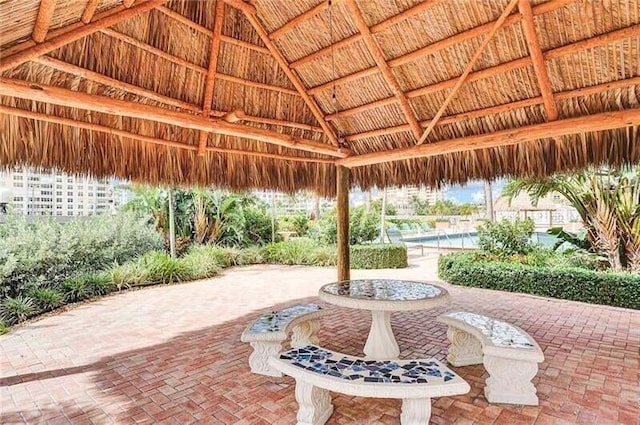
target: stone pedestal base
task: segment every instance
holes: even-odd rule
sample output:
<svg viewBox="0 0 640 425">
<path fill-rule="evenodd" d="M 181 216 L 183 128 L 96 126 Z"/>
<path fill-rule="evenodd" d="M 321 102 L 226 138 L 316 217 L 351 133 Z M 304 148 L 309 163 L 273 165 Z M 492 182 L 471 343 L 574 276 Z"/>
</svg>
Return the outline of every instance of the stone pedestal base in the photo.
<svg viewBox="0 0 640 425">
<path fill-rule="evenodd" d="M 365 358 L 375 360 L 392 360 L 398 358 L 400 351 L 391 327 L 390 316 L 390 312 L 386 311 L 372 311 L 372 321 L 369 335 L 364 348 Z"/>
<path fill-rule="evenodd" d="M 252 372 L 258 374 L 276 377 L 282 377 L 283 374 L 269 365 L 268 362 L 269 357 L 278 355 L 282 350 L 282 346 L 281 342 L 272 342 L 257 341 L 249 343 L 253 347 L 253 351 L 249 357 L 249 364 Z"/>
<path fill-rule="evenodd" d="M 299 406 L 297 417 L 297 425 L 324 425 L 333 413 L 333 408 L 329 391 L 324 389 L 319 388 L 300 380 L 296 379 L 295 396 Z"/>
<path fill-rule="evenodd" d="M 431 412 L 431 400 L 429 397 L 424 399 L 403 399 L 402 404 L 402 410 L 400 419 L 401 421 L 401 425 L 424 425 L 429 423 Z"/>
<path fill-rule="evenodd" d="M 486 381 L 485 392 L 486 399 L 491 403 L 499 403 L 529 405 L 537 406 L 539 402 L 536 392 L 535 386 L 531 383 L 531 379 L 535 376 L 538 370 L 538 364 L 534 362 L 497 357 L 486 355 L 484 358 L 484 366 L 490 376 Z"/>
</svg>

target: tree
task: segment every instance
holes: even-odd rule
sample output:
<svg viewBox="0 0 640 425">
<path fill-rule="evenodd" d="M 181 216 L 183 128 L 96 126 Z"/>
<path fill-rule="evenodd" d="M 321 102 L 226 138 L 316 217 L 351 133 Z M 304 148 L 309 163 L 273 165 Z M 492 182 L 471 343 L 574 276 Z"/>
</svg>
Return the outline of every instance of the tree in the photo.
<svg viewBox="0 0 640 425">
<path fill-rule="evenodd" d="M 640 167 L 634 168 L 610 169 L 596 169 L 592 168 L 572 174 L 558 174 L 545 179 L 513 179 L 504 186 L 503 194 L 510 200 L 523 191 L 528 193 L 534 205 L 542 198 L 553 192 L 561 194 L 574 207 L 581 218 L 586 230 L 587 245 L 590 250 L 606 256 L 612 268 L 617 271 L 625 269 L 636 272 L 640 272 Z"/>
<path fill-rule="evenodd" d="M 417 195 L 412 195 L 409 201 L 409 205 L 414 211 L 416 215 L 429 215 L 430 206 L 429 201 L 420 199 Z"/>
</svg>

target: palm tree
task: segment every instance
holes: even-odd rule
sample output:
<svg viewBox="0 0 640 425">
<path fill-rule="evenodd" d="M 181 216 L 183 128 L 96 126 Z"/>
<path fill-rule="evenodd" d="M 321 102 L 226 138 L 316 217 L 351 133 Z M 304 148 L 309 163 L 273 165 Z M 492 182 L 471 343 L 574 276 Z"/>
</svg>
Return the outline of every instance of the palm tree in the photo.
<svg viewBox="0 0 640 425">
<path fill-rule="evenodd" d="M 586 229 L 587 246 L 593 251 L 605 255 L 614 270 L 628 269 L 636 272 L 640 271 L 640 167 L 635 168 L 609 169 L 589 169 L 569 175 L 555 175 L 545 179 L 515 179 L 508 182 L 503 189 L 503 194 L 510 200 L 523 191 L 529 195 L 534 205 L 542 198 L 553 192 L 562 194 L 576 210 Z"/>
</svg>

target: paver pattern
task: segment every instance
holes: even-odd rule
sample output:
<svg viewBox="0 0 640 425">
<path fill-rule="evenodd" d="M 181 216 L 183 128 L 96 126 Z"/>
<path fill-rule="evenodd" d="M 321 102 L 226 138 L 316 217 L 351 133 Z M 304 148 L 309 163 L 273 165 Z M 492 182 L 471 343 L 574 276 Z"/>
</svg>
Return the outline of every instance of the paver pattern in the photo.
<svg viewBox="0 0 640 425">
<path fill-rule="evenodd" d="M 297 409 L 292 378 L 272 378 L 251 374 L 247 361 L 251 348 L 239 340 L 242 330 L 259 315 L 299 303 L 318 302 L 317 289 L 336 278 L 332 268 L 253 266 L 225 271 L 222 277 L 188 284 L 149 288 L 111 296 L 29 324 L 0 337 L 0 424 L 190 424 L 294 424 Z M 611 424 L 640 425 L 640 311 L 621 309 L 441 284 L 451 294 L 452 305 L 419 312 L 393 312 L 392 323 L 401 351 L 401 359 L 434 357 L 444 362 L 446 351 L 446 327 L 436 322 L 435 317 L 450 309 L 483 313 L 519 326 L 535 338 L 546 357 L 535 380 L 541 406 L 489 405 L 482 394 L 486 375 L 482 365 L 452 369 L 471 384 L 471 393 L 462 396 L 437 398 L 433 402 L 432 424 Z M 371 320 L 368 312 L 328 306 L 335 312 L 321 318 L 320 344 L 328 349 L 361 356 Z M 328 424 L 399 424 L 400 400 L 362 398 L 333 394 L 335 412 Z M 411 259 L 411 267 L 401 270 L 353 271 L 352 278 L 435 279 L 435 256 Z"/>
</svg>

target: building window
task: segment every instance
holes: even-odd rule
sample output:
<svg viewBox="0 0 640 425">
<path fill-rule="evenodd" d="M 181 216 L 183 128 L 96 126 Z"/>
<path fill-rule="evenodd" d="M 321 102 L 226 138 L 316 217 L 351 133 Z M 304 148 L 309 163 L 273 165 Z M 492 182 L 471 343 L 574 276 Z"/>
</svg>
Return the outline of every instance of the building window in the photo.
<svg viewBox="0 0 640 425">
<path fill-rule="evenodd" d="M 12 185 L 17 188 L 20 187 L 24 187 L 24 184 L 20 182 L 17 182 Z"/>
<path fill-rule="evenodd" d="M 82 197 L 83 196 L 83 192 L 78 192 L 78 196 Z"/>
<path fill-rule="evenodd" d="M 21 196 L 16 196 L 13 198 L 14 202 L 19 202 L 23 201 L 23 197 Z"/>
<path fill-rule="evenodd" d="M 68 198 L 67 201 L 68 203 L 72 203 L 73 201 L 73 199 L 72 198 Z"/>
</svg>

